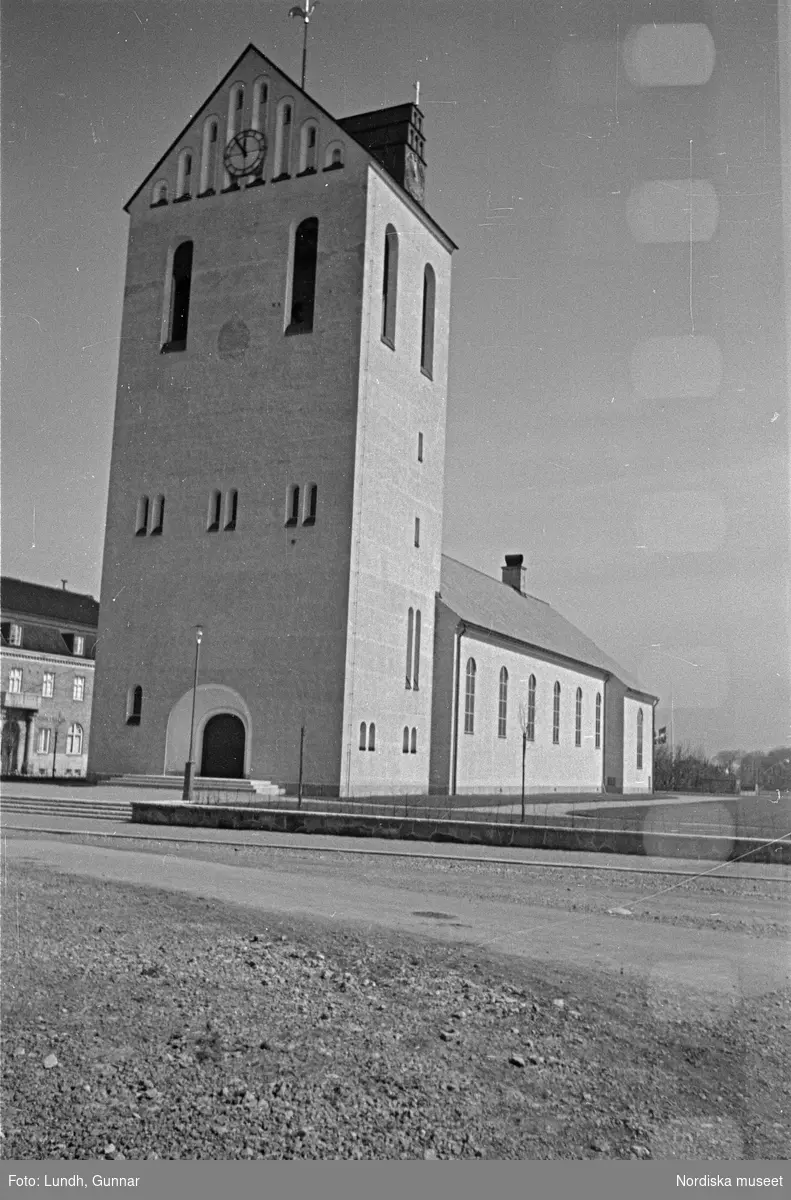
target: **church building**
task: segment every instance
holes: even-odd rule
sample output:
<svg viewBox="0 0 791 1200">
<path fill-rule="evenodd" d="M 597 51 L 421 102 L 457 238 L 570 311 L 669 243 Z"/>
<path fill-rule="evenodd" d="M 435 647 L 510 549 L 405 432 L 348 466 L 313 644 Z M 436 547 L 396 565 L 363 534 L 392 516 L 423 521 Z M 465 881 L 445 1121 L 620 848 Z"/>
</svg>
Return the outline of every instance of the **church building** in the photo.
<svg viewBox="0 0 791 1200">
<path fill-rule="evenodd" d="M 127 204 L 130 226 L 102 583 L 90 770 L 99 774 L 183 774 L 193 729 L 196 770 L 203 777 L 266 780 L 294 790 L 302 756 L 305 793 L 337 795 L 519 790 L 523 742 L 529 741 L 527 790 L 650 790 L 654 700 L 552 610 L 522 593 L 521 578 L 495 582 L 441 555 L 452 240 L 426 212 L 423 114 L 413 102 L 337 121 L 250 44 Z"/>
</svg>

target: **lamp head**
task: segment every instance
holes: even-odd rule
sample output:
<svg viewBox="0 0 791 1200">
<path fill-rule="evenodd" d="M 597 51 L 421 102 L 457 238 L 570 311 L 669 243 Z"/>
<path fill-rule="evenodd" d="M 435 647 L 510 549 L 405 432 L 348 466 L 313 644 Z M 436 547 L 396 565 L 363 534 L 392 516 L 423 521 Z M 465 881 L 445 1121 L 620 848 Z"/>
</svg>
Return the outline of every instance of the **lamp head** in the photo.
<svg viewBox="0 0 791 1200">
<path fill-rule="evenodd" d="M 197 646 L 201 644 L 203 635 L 203 628 L 200 626 L 196 626 L 196 630 L 195 634 Z"/>
</svg>

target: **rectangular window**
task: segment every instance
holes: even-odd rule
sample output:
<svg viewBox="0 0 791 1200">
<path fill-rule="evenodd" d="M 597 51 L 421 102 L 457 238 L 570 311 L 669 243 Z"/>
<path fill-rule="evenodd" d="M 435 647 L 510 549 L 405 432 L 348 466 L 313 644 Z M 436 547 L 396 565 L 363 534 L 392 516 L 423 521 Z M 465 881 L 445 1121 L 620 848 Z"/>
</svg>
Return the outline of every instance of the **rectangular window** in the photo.
<svg viewBox="0 0 791 1200">
<path fill-rule="evenodd" d="M 423 462 L 423 433 L 419 431 L 418 436 L 418 447 L 417 458 L 419 462 Z"/>
<path fill-rule="evenodd" d="M 73 644 L 73 654 L 76 656 L 84 656 L 85 641 L 84 637 L 81 635 L 74 635 Z"/>
<path fill-rule="evenodd" d="M 581 747 L 582 735 L 582 690 L 577 688 L 575 710 L 575 747 Z"/>
<path fill-rule="evenodd" d="M 85 683 L 85 676 L 75 676 L 73 682 L 72 699 L 75 701 L 84 701 Z"/>
<path fill-rule="evenodd" d="M 498 737 L 502 738 L 506 738 L 507 734 L 507 709 L 508 687 L 508 674 L 507 670 L 504 666 L 500 671 L 499 682 L 498 713 Z"/>
<path fill-rule="evenodd" d="M 44 672 L 42 680 L 42 697 L 47 698 L 51 698 L 54 696 L 55 674 L 54 672 Z"/>
<path fill-rule="evenodd" d="M 536 701 L 536 678 L 532 674 L 529 679 L 528 692 L 527 723 L 527 740 L 531 742 L 535 740 L 535 723 Z"/>
<path fill-rule="evenodd" d="M 185 350 L 188 330 L 193 252 L 193 242 L 187 241 L 179 245 L 174 254 L 169 289 L 169 302 L 167 335 L 163 351 L 168 352 Z"/>
<path fill-rule="evenodd" d="M 416 691 L 419 690 L 420 659 L 421 647 L 421 611 L 416 609 L 415 614 L 414 639 L 414 659 L 412 677 L 412 690 Z"/>
<path fill-rule="evenodd" d="M 415 547 L 420 547 L 420 520 L 417 516 L 415 519 L 414 534 L 414 543 Z"/>
<path fill-rule="evenodd" d="M 207 531 L 212 532 L 219 531 L 221 518 L 222 502 L 222 493 L 218 490 L 214 490 L 210 497 L 207 527 Z"/>
<path fill-rule="evenodd" d="M 11 646 L 21 646 L 22 642 L 22 627 L 17 624 L 11 624 L 9 634 L 9 642 Z"/>
<path fill-rule="evenodd" d="M 300 223 L 295 234 L 291 295 L 291 311 L 290 322 L 286 330 L 287 335 L 310 333 L 313 329 L 317 262 L 318 232 L 318 218 L 308 218 Z"/>
<path fill-rule="evenodd" d="M 151 535 L 162 535 L 163 531 L 164 523 L 165 499 L 164 495 L 159 495 L 156 499 L 154 506 L 153 521 L 151 531 Z"/>
<path fill-rule="evenodd" d="M 601 694 L 597 693 L 596 697 L 595 712 L 595 748 L 598 749 L 601 747 L 601 713 L 602 701 Z"/>
<path fill-rule="evenodd" d="M 465 685 L 465 703 L 464 730 L 465 734 L 474 734 L 474 720 L 475 698 L 476 666 L 475 660 L 471 658 L 467 662 Z"/>
<path fill-rule="evenodd" d="M 38 730 L 37 751 L 39 753 L 45 754 L 50 752 L 51 740 L 51 730 L 47 728 L 43 728 Z"/>
<path fill-rule="evenodd" d="M 299 517 L 300 490 L 299 485 L 292 485 L 288 491 L 287 501 L 286 526 L 297 526 Z"/>
<path fill-rule="evenodd" d="M 395 230 L 392 225 L 388 225 L 385 234 L 382 291 L 382 339 L 391 349 L 395 348 L 397 290 L 398 258 L 398 238 Z"/>
<path fill-rule="evenodd" d="M 14 668 L 9 673 L 8 692 L 14 694 L 19 694 L 22 690 L 22 669 Z"/>
<path fill-rule="evenodd" d="M 225 522 L 224 531 L 233 531 L 236 529 L 238 508 L 238 491 L 234 489 L 227 493 L 226 500 Z"/>
<path fill-rule="evenodd" d="M 434 336 L 435 292 L 436 285 L 434 271 L 430 265 L 426 265 L 424 273 L 423 303 L 421 339 L 421 372 L 431 380 L 433 376 Z"/>
<path fill-rule="evenodd" d="M 316 484 L 309 484 L 306 490 L 306 497 L 305 510 L 303 518 L 303 525 L 314 525 L 316 521 L 317 509 L 317 493 L 318 489 Z"/>
</svg>

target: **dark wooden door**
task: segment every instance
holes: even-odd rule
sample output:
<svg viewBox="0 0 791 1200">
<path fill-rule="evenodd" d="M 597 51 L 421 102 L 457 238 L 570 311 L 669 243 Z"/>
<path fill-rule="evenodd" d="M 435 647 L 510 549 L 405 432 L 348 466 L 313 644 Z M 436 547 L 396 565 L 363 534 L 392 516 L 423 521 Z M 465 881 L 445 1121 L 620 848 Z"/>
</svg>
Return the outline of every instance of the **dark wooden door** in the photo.
<svg viewBox="0 0 791 1200">
<path fill-rule="evenodd" d="M 245 729 L 240 717 L 224 712 L 209 719 L 203 731 L 201 766 L 200 776 L 212 778 L 242 778 L 244 773 Z"/>
</svg>

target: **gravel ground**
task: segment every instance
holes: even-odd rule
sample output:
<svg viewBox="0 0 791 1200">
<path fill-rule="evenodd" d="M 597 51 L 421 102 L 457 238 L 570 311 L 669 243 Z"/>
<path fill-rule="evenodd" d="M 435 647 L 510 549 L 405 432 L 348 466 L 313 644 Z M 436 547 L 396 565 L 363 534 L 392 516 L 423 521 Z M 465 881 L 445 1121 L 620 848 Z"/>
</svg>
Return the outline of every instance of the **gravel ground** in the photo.
<svg viewBox="0 0 791 1200">
<path fill-rule="evenodd" d="M 155 1158 L 481 1158 L 514 1159 L 586 1158 L 781 1159 L 788 1156 L 791 994 L 784 992 L 752 1000 L 711 1021 L 666 1005 L 661 1020 L 640 979 L 537 964 L 423 938 L 316 921 L 286 919 L 156 890 L 101 883 L 5 862 L 3 929 L 3 1156 L 14 1159 Z"/>
</svg>

